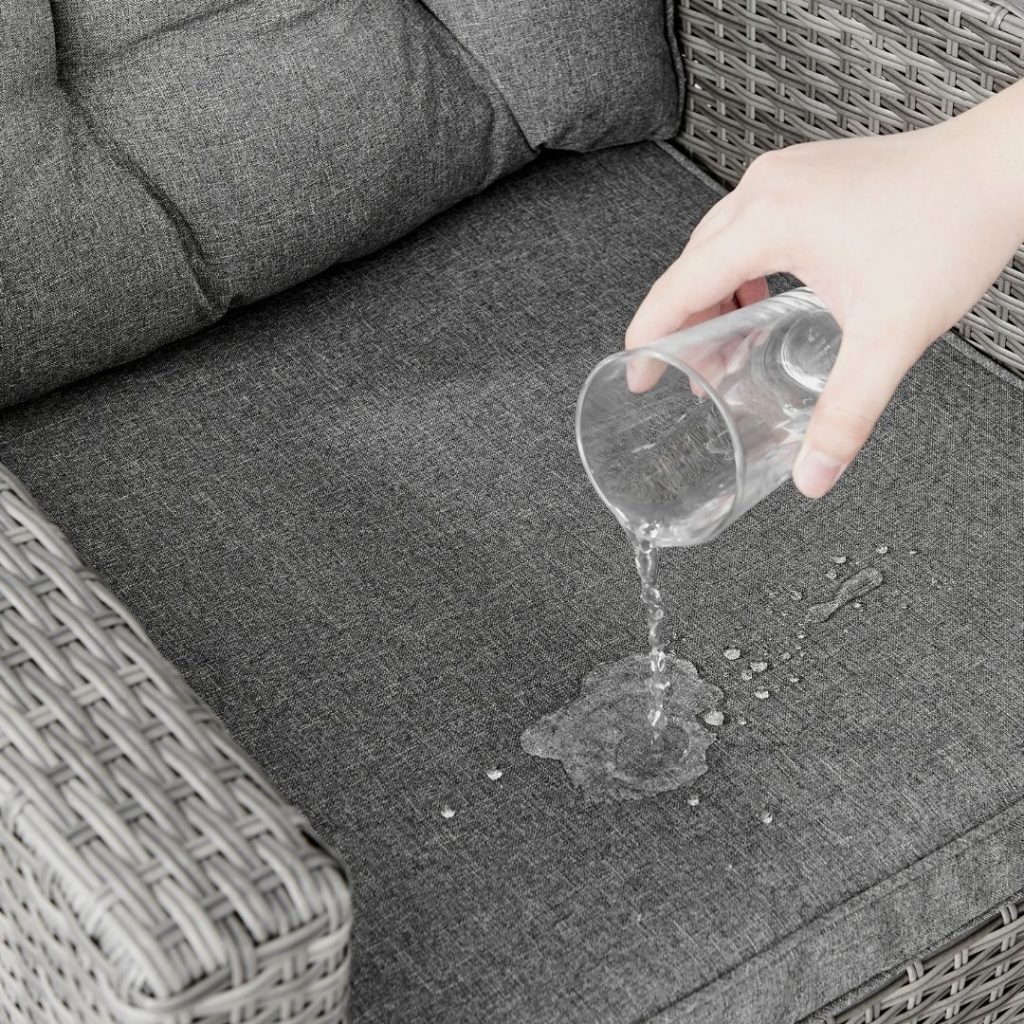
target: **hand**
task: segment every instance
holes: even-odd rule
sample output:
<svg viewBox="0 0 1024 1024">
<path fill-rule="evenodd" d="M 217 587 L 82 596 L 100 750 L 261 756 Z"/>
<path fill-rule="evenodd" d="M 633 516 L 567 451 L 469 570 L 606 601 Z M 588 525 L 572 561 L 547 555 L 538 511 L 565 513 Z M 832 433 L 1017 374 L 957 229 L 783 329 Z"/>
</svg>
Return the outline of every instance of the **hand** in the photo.
<svg viewBox="0 0 1024 1024">
<path fill-rule="evenodd" d="M 671 332 L 767 296 L 765 274 L 781 270 L 794 274 L 820 296 L 844 332 L 839 356 L 818 403 L 793 471 L 795 484 L 807 497 L 818 498 L 828 491 L 861 448 L 904 374 L 934 339 L 955 324 L 996 279 L 1024 238 L 1024 93 L 1022 81 L 950 122 L 899 135 L 808 143 L 765 154 L 754 161 L 735 190 L 713 207 L 695 229 L 683 253 L 653 286 L 626 332 L 626 348 L 642 347 Z M 654 383 L 640 378 L 657 370 L 645 363 L 637 367 L 630 385 L 637 391 Z"/>
</svg>

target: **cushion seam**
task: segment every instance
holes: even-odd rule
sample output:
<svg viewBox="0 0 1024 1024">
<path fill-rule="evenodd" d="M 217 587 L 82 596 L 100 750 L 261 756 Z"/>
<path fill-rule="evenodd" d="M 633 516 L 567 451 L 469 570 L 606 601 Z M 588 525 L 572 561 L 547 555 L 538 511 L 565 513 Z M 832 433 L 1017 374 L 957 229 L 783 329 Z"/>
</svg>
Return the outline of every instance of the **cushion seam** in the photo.
<svg viewBox="0 0 1024 1024">
<path fill-rule="evenodd" d="M 998 825 L 1003 825 L 1008 811 L 1013 811 L 1018 820 L 1024 818 L 1024 799 L 1017 799 L 970 829 L 926 853 L 895 873 L 886 876 L 790 932 L 750 957 L 744 958 L 720 974 L 638 1019 L 634 1024 L 646 1024 L 725 980 L 738 971 L 772 966 L 795 949 L 809 931 L 818 931 L 869 911 L 886 896 L 904 889 L 915 880 L 931 871 L 933 863 L 947 856 L 955 860 L 962 859 Z M 989 909 L 995 909 L 1012 896 L 1012 892 L 1007 894 Z M 864 905 L 856 908 L 850 906 L 854 901 Z"/>
<path fill-rule="evenodd" d="M 137 38 L 123 41 L 115 45 L 96 50 L 83 58 L 59 58 L 60 68 L 88 73 L 95 71 L 135 50 L 144 44 L 167 35 L 172 35 L 190 28 L 195 25 L 213 20 L 236 9 L 252 6 L 255 0 L 227 0 L 216 7 L 194 14 L 179 18 L 169 23 L 145 32 Z M 303 16 L 310 16 L 321 8 L 332 4 L 336 0 L 321 0 L 312 7 L 303 12 Z M 57 22 L 54 16 L 55 36 Z M 51 11 L 55 1 L 51 0 Z"/>
<path fill-rule="evenodd" d="M 99 129 L 82 106 L 59 79 L 59 85 L 73 113 L 85 128 L 94 143 L 111 161 L 140 187 L 158 207 L 172 227 L 184 253 L 193 281 L 206 308 L 207 315 L 211 323 L 220 317 L 229 305 L 211 279 L 208 263 L 201 246 L 189 222 L 170 196 L 156 185 L 135 161 L 110 137 Z M 197 323 L 195 329 L 201 328 L 205 324 Z"/>
<path fill-rule="evenodd" d="M 680 19 L 675 0 L 665 0 L 665 35 L 676 84 L 676 107 L 673 117 L 672 136 L 676 135 L 682 130 L 685 113 L 686 83 L 683 55 L 677 31 Z"/>
<path fill-rule="evenodd" d="M 532 144 L 510 103 L 508 98 L 489 69 L 483 62 L 434 10 L 428 0 L 412 0 L 412 2 L 421 7 L 442 29 L 447 37 L 453 41 L 461 54 L 472 77 L 477 80 L 478 75 L 472 73 L 474 68 L 482 75 L 492 91 L 500 100 L 527 148 L 534 154 L 538 153 L 540 148 Z"/>
<path fill-rule="evenodd" d="M 804 1020 L 803 1024 L 826 1024 L 829 1013 L 837 1013 L 854 1006 L 865 998 L 864 994 L 857 995 L 866 986 L 872 990 L 877 991 L 894 980 L 894 972 L 908 967 L 908 961 L 904 960 L 884 968 L 811 1013 Z M 991 921 L 998 910 L 1007 904 L 1019 904 L 1024 897 L 1024 888 L 1017 890 L 978 913 L 973 914 L 966 922 L 945 932 L 938 941 L 920 954 L 924 959 L 932 953 L 950 948 L 962 942 Z M 815 1017 L 822 1014 L 826 1015 L 824 1020 Z"/>
</svg>

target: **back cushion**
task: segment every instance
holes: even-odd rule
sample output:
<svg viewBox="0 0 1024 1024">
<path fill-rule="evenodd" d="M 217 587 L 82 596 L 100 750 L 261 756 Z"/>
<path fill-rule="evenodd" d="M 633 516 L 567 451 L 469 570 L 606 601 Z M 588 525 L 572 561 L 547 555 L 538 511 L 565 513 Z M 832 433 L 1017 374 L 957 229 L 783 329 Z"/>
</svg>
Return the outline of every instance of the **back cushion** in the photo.
<svg viewBox="0 0 1024 1024">
<path fill-rule="evenodd" d="M 81 0 L 0 0 L 15 48 L 0 64 L 0 195 L 5 241 L 0 253 L 0 406 L 134 357 L 212 322 L 233 305 L 248 303 L 305 279 L 338 261 L 367 254 L 548 148 L 583 149 L 671 135 L 678 120 L 677 58 L 663 0 L 604 0 L 583 6 L 569 0 Z"/>
</svg>

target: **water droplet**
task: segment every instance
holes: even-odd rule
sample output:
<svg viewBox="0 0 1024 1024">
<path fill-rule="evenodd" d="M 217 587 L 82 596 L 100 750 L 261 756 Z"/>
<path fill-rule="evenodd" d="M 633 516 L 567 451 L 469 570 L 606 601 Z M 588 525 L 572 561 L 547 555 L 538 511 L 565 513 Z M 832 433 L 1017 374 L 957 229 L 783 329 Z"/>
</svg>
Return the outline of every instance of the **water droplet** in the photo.
<svg viewBox="0 0 1024 1024">
<path fill-rule="evenodd" d="M 700 801 L 699 795 L 693 794 L 687 797 L 687 802 L 691 807 L 695 807 L 699 805 Z"/>
<path fill-rule="evenodd" d="M 889 549 L 887 545 L 878 545 L 875 550 L 877 554 L 884 554 L 888 553 Z"/>
<path fill-rule="evenodd" d="M 741 673 L 741 679 L 745 681 L 750 681 L 753 677 L 753 672 L 749 669 L 744 669 Z"/>
<path fill-rule="evenodd" d="M 757 699 L 763 700 L 769 698 L 769 693 L 768 689 L 763 687 L 755 690 L 754 695 Z"/>
<path fill-rule="evenodd" d="M 838 575 L 837 571 L 835 569 L 831 569 L 826 572 L 826 577 L 830 580 L 836 580 Z"/>
<path fill-rule="evenodd" d="M 735 724 L 739 726 L 744 726 L 748 723 L 745 717 L 740 717 L 735 720 Z"/>
<path fill-rule="evenodd" d="M 781 659 L 784 663 L 791 659 L 792 655 L 788 650 L 781 655 Z"/>
<path fill-rule="evenodd" d="M 919 553 L 917 549 L 910 549 L 908 553 L 910 554 L 908 555 L 914 556 L 918 554 Z"/>
<path fill-rule="evenodd" d="M 502 777 L 504 773 L 504 771 L 496 767 L 491 769 L 490 769 L 485 773 L 488 779 L 492 781 L 496 781 Z"/>
<path fill-rule="evenodd" d="M 854 602 L 862 596 L 883 584 L 884 580 L 882 574 L 877 568 L 869 567 L 859 571 L 843 583 L 832 600 L 814 605 L 807 611 L 807 622 L 823 623 L 846 604 Z"/>
<path fill-rule="evenodd" d="M 798 632 L 796 636 L 797 636 L 797 639 L 804 639 L 807 635 L 803 632 Z"/>
<path fill-rule="evenodd" d="M 802 600 L 803 596 L 802 592 L 798 590 L 791 590 L 789 594 L 790 598 L 794 601 L 798 601 Z"/>
<path fill-rule="evenodd" d="M 751 670 L 755 673 L 761 673 L 767 670 L 768 666 L 768 663 L 764 661 L 760 661 L 756 662 L 751 662 L 750 665 Z"/>
<path fill-rule="evenodd" d="M 859 601 L 855 601 L 852 603 L 852 607 L 856 609 L 862 609 L 863 607 L 863 603 Z"/>
<path fill-rule="evenodd" d="M 441 810 L 441 816 L 446 819 L 450 819 L 453 818 L 456 812 L 451 806 L 445 805 Z"/>
<path fill-rule="evenodd" d="M 717 727 L 723 724 L 724 716 L 720 710 L 715 709 L 709 711 L 703 716 L 705 722 L 709 725 Z"/>
<path fill-rule="evenodd" d="M 788 683 L 795 684 L 800 682 L 800 677 L 794 674 L 788 675 Z"/>
<path fill-rule="evenodd" d="M 843 555 L 838 556 L 834 556 L 832 560 L 835 564 L 840 565 L 847 563 L 847 556 Z"/>
<path fill-rule="evenodd" d="M 772 823 L 774 819 L 774 813 L 768 808 L 761 810 L 760 819 L 763 824 L 768 825 Z"/>
<path fill-rule="evenodd" d="M 728 648 L 723 653 L 725 658 L 730 661 L 736 661 L 741 655 L 741 650 L 734 648 Z"/>
</svg>

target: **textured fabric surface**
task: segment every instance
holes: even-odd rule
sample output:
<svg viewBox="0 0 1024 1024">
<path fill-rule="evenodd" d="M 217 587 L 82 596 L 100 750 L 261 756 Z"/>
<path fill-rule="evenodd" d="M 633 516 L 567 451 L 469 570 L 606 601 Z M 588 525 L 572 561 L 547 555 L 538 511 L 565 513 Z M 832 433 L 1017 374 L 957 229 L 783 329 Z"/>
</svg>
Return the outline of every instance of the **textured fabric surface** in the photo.
<svg viewBox="0 0 1024 1024">
<path fill-rule="evenodd" d="M 118 364 L 214 321 L 229 308 L 275 293 L 338 262 L 369 253 L 532 158 L 540 147 L 588 148 L 673 134 L 680 111 L 673 38 L 662 1 L 601 0 L 582 18 L 570 0 L 522 6 L 473 3 L 446 5 L 450 29 L 427 6 L 407 0 L 280 0 L 263 4 L 194 0 L 129 5 L 122 0 L 0 2 L 5 47 L 0 76 L 0 204 L 7 242 L 0 253 L 0 381 L 0 405 L 11 404 L 104 367 Z"/>
<path fill-rule="evenodd" d="M 576 150 L 632 141 L 653 134 L 663 137 L 680 123 L 681 110 L 666 102 L 651 110 L 650 96 L 671 97 L 681 85 L 682 69 L 677 50 L 664 45 L 665 38 L 674 39 L 675 4 L 664 0 L 588 3 L 584 17 L 578 8 L 567 16 L 567 5 L 546 0 L 521 0 L 513 5 L 501 0 L 424 0 L 427 5 L 482 64 L 504 96 L 531 145 Z"/>
<path fill-rule="evenodd" d="M 586 806 L 554 762 L 527 758 L 517 744 L 522 728 L 573 698 L 590 668 L 641 648 L 636 576 L 618 526 L 590 492 L 573 447 L 573 409 L 578 385 L 597 358 L 616 348 L 633 308 L 717 194 L 653 144 L 546 158 L 375 256 L 233 315 L 204 335 L 0 416 L 1 457 L 143 621 L 157 643 L 351 869 L 355 900 L 353 1004 L 356 1020 L 763 1023 L 792 1021 L 944 939 L 959 926 L 1024 887 L 1022 568 L 1022 392 L 947 342 L 935 346 L 906 381 L 862 457 L 821 504 L 782 488 L 707 547 L 667 555 L 664 584 L 675 647 L 726 693 L 726 717 L 692 808 L 684 790 L 634 804 Z M 884 572 L 883 586 L 821 627 L 802 627 L 802 608 L 833 593 L 840 578 L 869 563 Z M 758 701 L 739 674 L 747 659 L 766 655 L 771 698 Z M 735 665 L 721 656 L 733 644 L 745 654 Z"/>
</svg>

